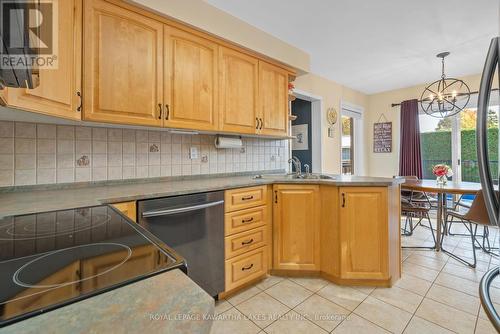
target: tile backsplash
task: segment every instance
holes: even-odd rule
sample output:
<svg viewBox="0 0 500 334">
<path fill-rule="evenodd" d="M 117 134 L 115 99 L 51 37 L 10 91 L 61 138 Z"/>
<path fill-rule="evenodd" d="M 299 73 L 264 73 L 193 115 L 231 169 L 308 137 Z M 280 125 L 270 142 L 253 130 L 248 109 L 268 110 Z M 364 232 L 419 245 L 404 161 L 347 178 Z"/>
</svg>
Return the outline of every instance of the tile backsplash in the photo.
<svg viewBox="0 0 500 334">
<path fill-rule="evenodd" d="M 215 135 L 187 135 L 173 134 L 167 131 L 92 127 L 0 121 L 0 187 L 12 186 L 63 183 L 98 181 L 171 176 L 209 174 L 287 169 L 288 154 L 288 140 L 282 140 L 251 138 L 243 138 L 243 147 L 239 149 L 216 149 L 214 145 Z M 195 147 L 198 151 L 198 158 L 190 159 L 190 147 Z"/>
</svg>

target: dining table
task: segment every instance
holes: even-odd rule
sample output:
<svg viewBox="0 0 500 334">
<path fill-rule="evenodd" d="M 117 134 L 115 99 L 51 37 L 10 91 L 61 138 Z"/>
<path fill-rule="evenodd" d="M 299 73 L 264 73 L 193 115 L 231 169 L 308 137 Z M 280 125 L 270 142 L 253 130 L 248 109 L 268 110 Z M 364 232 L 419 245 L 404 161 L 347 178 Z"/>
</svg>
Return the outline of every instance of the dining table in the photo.
<svg viewBox="0 0 500 334">
<path fill-rule="evenodd" d="M 440 184 L 435 180 L 421 179 L 423 180 L 414 180 L 406 179 L 401 185 L 401 190 L 412 191 L 419 191 L 428 194 L 437 194 L 437 212 L 436 245 L 435 250 L 440 252 L 441 248 L 442 228 L 443 228 L 447 213 L 447 207 L 446 203 L 447 199 L 447 195 L 451 194 L 454 195 L 474 195 L 482 189 L 481 183 L 467 182 L 448 181 L 444 184 Z"/>
</svg>

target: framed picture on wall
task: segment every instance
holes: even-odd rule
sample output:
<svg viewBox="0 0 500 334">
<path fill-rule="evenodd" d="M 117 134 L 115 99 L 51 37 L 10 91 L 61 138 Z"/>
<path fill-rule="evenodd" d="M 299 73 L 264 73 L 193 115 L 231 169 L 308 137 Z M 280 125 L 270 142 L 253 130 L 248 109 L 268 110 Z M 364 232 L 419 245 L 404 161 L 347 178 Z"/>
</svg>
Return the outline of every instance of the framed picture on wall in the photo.
<svg viewBox="0 0 500 334">
<path fill-rule="evenodd" d="M 292 128 L 292 134 L 295 138 L 292 142 L 292 150 L 307 150 L 309 149 L 308 140 L 308 124 L 301 124 L 299 125 L 293 125 Z"/>
</svg>

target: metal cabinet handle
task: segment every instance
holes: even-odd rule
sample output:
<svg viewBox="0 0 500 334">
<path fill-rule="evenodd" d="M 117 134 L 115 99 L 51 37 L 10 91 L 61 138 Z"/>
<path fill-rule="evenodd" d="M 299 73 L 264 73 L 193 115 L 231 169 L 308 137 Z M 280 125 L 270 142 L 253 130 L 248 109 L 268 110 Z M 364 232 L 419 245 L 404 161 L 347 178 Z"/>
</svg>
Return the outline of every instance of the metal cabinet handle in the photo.
<svg viewBox="0 0 500 334">
<path fill-rule="evenodd" d="M 275 204 L 279 203 L 278 202 L 278 192 L 276 191 L 274 191 L 275 195 Z"/>
<path fill-rule="evenodd" d="M 168 120 L 169 120 L 170 113 L 169 104 L 166 104 L 165 106 L 166 112 L 165 119 Z"/>
<path fill-rule="evenodd" d="M 77 112 L 81 112 L 82 108 L 82 103 L 83 103 L 82 99 L 82 95 L 80 91 L 77 91 L 76 95 L 79 97 L 79 102 L 80 100 L 79 106 L 77 108 Z"/>
<path fill-rule="evenodd" d="M 249 270 L 252 268 L 253 268 L 254 264 L 252 263 L 250 266 L 246 267 L 242 267 L 241 271 L 242 269 L 242 271 Z"/>
<path fill-rule="evenodd" d="M 255 120 L 256 118 L 256 125 L 255 129 L 257 129 L 258 131 L 259 127 L 259 118 L 256 117 Z"/>
<path fill-rule="evenodd" d="M 159 109 L 159 114 L 158 119 L 160 119 L 161 121 L 163 112 L 162 108 L 162 104 L 159 103 L 158 105 Z"/>
<path fill-rule="evenodd" d="M 260 128 L 258 129 L 262 130 L 263 126 L 263 118 L 260 118 Z"/>
<path fill-rule="evenodd" d="M 342 193 L 342 207 L 345 207 L 346 199 L 345 200 L 345 195 L 346 194 Z"/>
<path fill-rule="evenodd" d="M 254 197 L 255 196 L 252 195 L 243 197 L 242 198 L 243 201 L 248 200 L 250 200 L 254 198 Z"/>
<path fill-rule="evenodd" d="M 253 243 L 254 239 L 252 237 L 252 239 L 245 241 L 241 242 L 242 245 L 247 245 Z"/>
<path fill-rule="evenodd" d="M 253 217 L 246 219 L 242 219 L 242 223 L 248 223 L 253 221 L 254 219 L 254 217 Z"/>
</svg>

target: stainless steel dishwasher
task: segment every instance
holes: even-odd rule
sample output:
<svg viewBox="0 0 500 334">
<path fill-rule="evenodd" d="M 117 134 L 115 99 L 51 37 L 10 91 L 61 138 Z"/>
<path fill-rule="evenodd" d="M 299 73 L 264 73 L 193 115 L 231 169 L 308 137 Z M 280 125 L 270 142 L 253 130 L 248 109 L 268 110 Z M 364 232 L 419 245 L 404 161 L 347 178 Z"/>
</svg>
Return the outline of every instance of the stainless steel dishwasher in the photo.
<svg viewBox="0 0 500 334">
<path fill-rule="evenodd" d="M 214 298 L 225 289 L 224 265 L 224 192 L 220 191 L 171 197 L 139 201 L 138 205 L 139 213 L 139 224 L 176 251 L 186 260 L 188 276 Z"/>
</svg>

